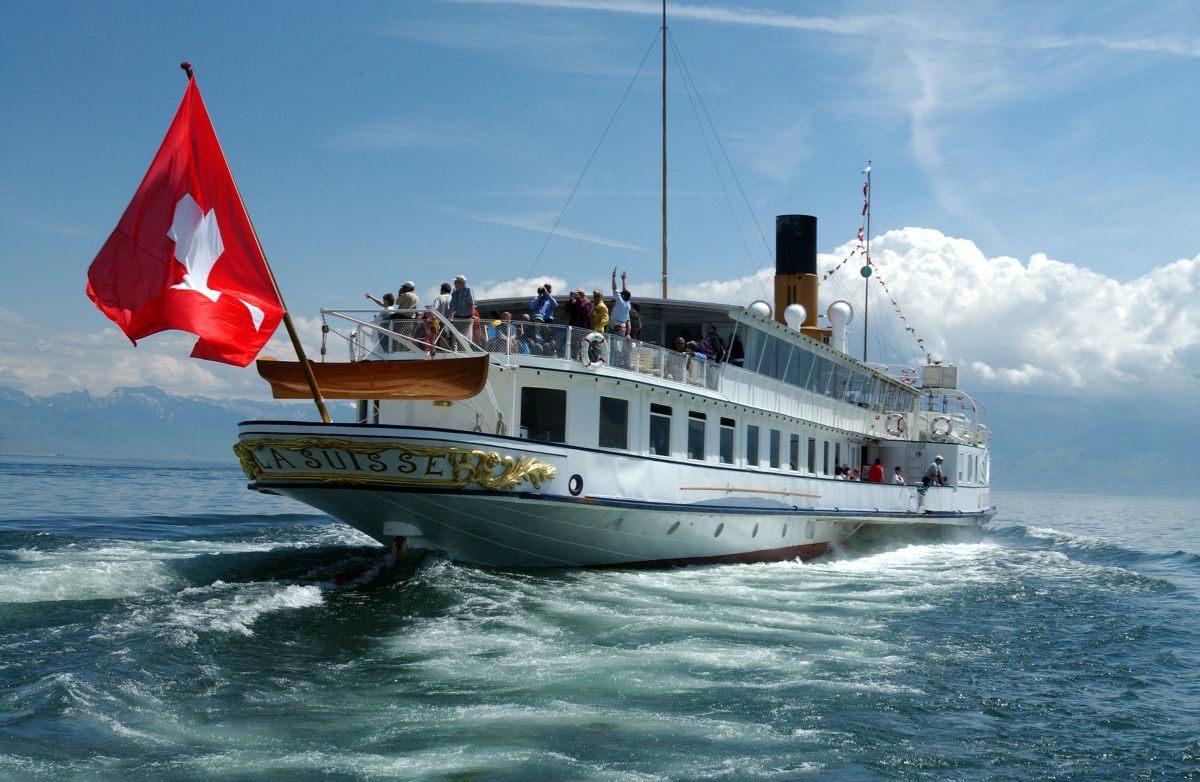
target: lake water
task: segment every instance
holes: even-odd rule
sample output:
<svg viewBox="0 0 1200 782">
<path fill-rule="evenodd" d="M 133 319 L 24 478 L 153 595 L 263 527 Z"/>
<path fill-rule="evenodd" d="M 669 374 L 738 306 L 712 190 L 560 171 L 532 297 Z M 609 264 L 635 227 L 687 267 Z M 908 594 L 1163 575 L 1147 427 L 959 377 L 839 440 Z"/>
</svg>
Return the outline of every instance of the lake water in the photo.
<svg viewBox="0 0 1200 782">
<path fill-rule="evenodd" d="M 6 457 L 0 461 L 0 779 L 820 780 L 1200 780 L 1200 514 L 1194 501 L 999 493 L 1000 513 L 977 541 L 904 542 L 840 551 L 815 561 L 643 571 L 496 572 L 458 565 L 432 555 L 389 567 L 374 542 L 297 503 L 247 492 L 236 465 L 159 467 Z M 339 586 L 334 576 L 356 569 L 363 575 Z"/>
</svg>

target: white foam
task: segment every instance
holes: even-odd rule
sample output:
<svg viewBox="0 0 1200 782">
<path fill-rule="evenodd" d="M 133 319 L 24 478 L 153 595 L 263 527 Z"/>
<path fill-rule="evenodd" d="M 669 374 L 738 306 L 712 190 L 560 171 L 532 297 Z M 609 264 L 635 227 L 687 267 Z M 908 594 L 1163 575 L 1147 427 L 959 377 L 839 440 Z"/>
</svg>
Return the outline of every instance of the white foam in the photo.
<svg viewBox="0 0 1200 782">
<path fill-rule="evenodd" d="M 324 599 L 320 589 L 311 585 L 291 585 L 281 588 L 273 584 L 256 584 L 248 587 L 244 585 L 235 585 L 240 591 L 231 596 L 224 594 L 208 599 L 198 606 L 176 607 L 170 621 L 179 627 L 195 631 L 232 632 L 251 637 L 254 633 L 251 627 L 264 613 L 313 607 L 323 604 Z M 230 585 L 218 581 L 203 590 L 229 591 Z M 185 594 L 198 592 L 202 590 L 185 590 Z"/>
<path fill-rule="evenodd" d="M 17 566 L 0 568 L 0 603 L 23 603 L 122 598 L 173 588 L 177 583 L 176 577 L 158 557 L 150 558 L 131 556 L 131 549 L 86 551 L 72 548 L 53 552 L 22 550 L 16 552 Z"/>
</svg>

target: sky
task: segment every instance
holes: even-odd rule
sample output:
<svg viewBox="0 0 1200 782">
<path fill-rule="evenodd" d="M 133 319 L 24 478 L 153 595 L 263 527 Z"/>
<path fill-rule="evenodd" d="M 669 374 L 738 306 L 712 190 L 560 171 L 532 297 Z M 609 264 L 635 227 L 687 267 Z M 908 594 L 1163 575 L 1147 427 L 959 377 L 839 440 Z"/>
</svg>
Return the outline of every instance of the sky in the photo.
<svg viewBox="0 0 1200 782">
<path fill-rule="evenodd" d="M 189 359 L 193 336 L 164 332 L 134 347 L 85 297 L 86 269 L 118 221 L 160 143 L 186 87 L 179 61 L 189 60 L 241 192 L 308 349 L 320 349 L 320 308 L 367 308 L 366 298 L 413 280 L 424 303 L 454 274 L 466 274 L 478 295 L 532 295 L 537 286 L 605 288 L 613 266 L 627 271 L 635 297 L 660 296 L 660 4 L 638 0 L 410 1 L 399 3 L 21 3 L 0 1 L 0 383 L 33 395 L 151 384 L 177 394 L 264 399 L 268 390 L 253 370 Z M 1200 2 L 723 2 L 668 5 L 669 295 L 742 304 L 770 296 L 776 214 L 812 214 L 818 219 L 822 307 L 841 297 L 862 308 L 861 256 L 852 256 L 861 217 L 863 168 L 872 166 L 870 361 L 914 365 L 930 357 L 959 365 L 964 388 L 1048 394 L 1183 398 L 1200 376 Z M 265 352 L 288 355 L 282 328 Z M 861 345 L 862 313 L 856 313 L 849 343 Z M 346 347 L 335 335 L 328 355 L 343 359 Z"/>
</svg>

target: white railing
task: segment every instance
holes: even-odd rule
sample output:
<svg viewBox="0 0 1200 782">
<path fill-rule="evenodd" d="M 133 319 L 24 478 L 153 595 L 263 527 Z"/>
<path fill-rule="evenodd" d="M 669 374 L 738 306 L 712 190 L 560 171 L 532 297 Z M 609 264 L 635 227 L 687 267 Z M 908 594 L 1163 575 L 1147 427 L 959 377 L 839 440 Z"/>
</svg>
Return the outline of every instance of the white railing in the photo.
<svg viewBox="0 0 1200 782">
<path fill-rule="evenodd" d="M 482 353 L 482 348 L 465 337 L 454 322 L 431 310 L 397 310 L 389 319 L 380 319 L 378 311 L 340 310 L 322 309 L 321 313 L 328 329 L 347 340 L 351 361 L 384 360 L 408 360 L 447 355 L 466 355 Z M 343 330 L 328 325 L 329 318 L 335 318 L 344 323 Z"/>
<path fill-rule="evenodd" d="M 659 346 L 610 333 L 603 335 L 603 341 L 594 344 L 586 338 L 593 333 L 592 329 L 524 321 L 483 321 L 475 336 L 475 342 L 489 352 L 507 357 L 524 356 L 538 356 L 560 359 L 584 366 L 600 366 L 663 378 L 667 380 L 715 389 L 719 387 L 722 364 L 697 356 L 684 354 Z"/>
<path fill-rule="evenodd" d="M 524 355 L 564 360 L 584 366 L 608 367 L 716 390 L 719 386 L 723 365 L 700 356 L 689 355 L 612 333 L 593 346 L 586 338 L 593 330 L 563 325 L 521 321 L 449 320 L 430 310 L 399 310 L 386 320 L 380 320 L 376 310 L 321 310 L 324 319 L 336 318 L 349 324 L 347 332 L 329 327 L 348 341 L 351 361 L 378 360 L 409 360 L 448 355 L 463 355 L 485 351 L 501 358 L 504 363 L 512 363 Z"/>
</svg>

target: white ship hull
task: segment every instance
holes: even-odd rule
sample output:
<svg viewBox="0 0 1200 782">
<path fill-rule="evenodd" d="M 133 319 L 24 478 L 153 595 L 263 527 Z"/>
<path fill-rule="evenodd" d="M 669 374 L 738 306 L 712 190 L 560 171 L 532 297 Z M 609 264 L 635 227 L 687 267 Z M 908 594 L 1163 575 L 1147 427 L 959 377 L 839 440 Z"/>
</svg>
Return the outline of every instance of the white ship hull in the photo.
<svg viewBox="0 0 1200 782">
<path fill-rule="evenodd" d="M 752 562 L 812 558 L 868 527 L 959 528 L 979 526 L 993 514 L 985 489 L 912 487 L 789 475 L 575 447 L 486 434 L 402 426 L 249 422 L 242 424 L 237 449 L 253 489 L 288 496 L 322 510 L 385 544 L 401 538 L 409 548 L 440 549 L 456 560 L 494 567 L 655 566 L 709 562 Z"/>
</svg>

